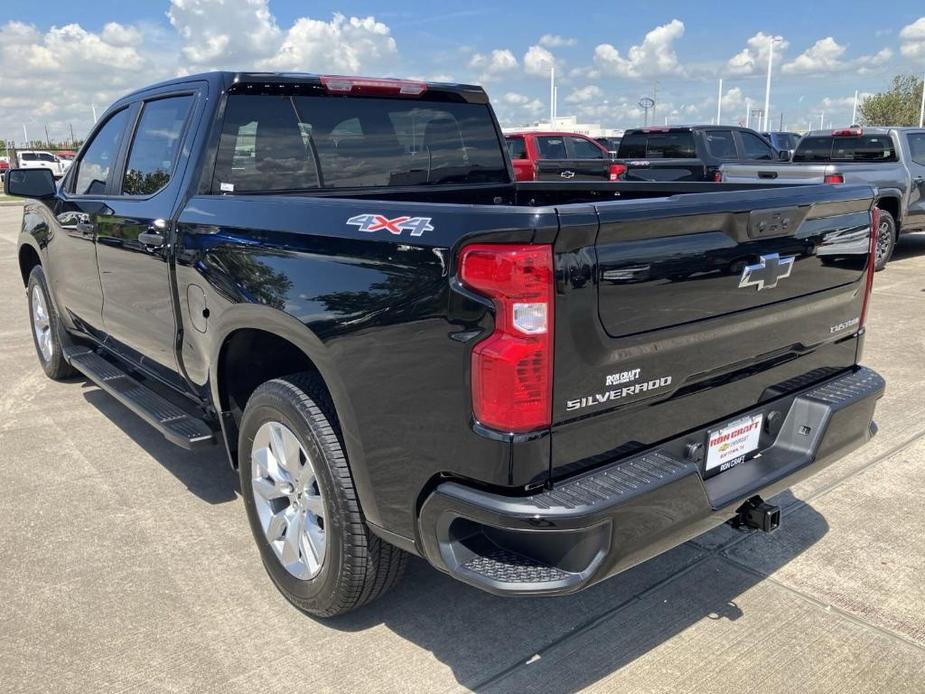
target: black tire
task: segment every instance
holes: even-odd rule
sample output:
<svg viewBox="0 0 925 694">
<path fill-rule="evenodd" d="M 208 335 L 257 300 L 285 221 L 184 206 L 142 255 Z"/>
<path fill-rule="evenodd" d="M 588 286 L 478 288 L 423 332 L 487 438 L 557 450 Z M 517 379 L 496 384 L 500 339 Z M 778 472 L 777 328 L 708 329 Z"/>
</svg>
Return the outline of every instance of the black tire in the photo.
<svg viewBox="0 0 925 694">
<path fill-rule="evenodd" d="M 55 380 L 67 379 L 77 375 L 77 371 L 64 359 L 63 344 L 66 340 L 63 334 L 63 330 L 50 297 L 46 278 L 41 265 L 36 265 L 30 273 L 27 288 L 27 301 L 29 309 L 30 327 L 32 332 L 33 340 L 39 362 L 47 376 Z M 36 325 L 36 307 L 33 298 L 35 292 L 40 292 L 44 303 L 44 308 L 47 312 L 48 332 L 50 340 L 50 355 L 46 356 L 40 346 L 40 339 Z"/>
<path fill-rule="evenodd" d="M 875 259 L 875 271 L 879 272 L 884 269 L 891 258 L 894 251 L 897 239 L 897 227 L 896 222 L 890 212 L 880 209 L 880 227 L 878 230 L 878 234 Z"/>
<path fill-rule="evenodd" d="M 241 422 L 239 441 L 239 468 L 242 494 L 253 534 L 268 574 L 282 594 L 300 610 L 317 617 L 333 617 L 357 608 L 379 597 L 397 583 L 403 573 L 407 558 L 405 552 L 383 541 L 369 531 L 362 512 L 342 444 L 336 417 L 332 404 L 317 380 L 308 374 L 298 374 L 269 381 L 258 387 L 248 400 Z M 263 424 L 270 421 L 282 423 L 293 433 L 312 462 L 325 507 L 325 551 L 319 574 L 304 580 L 288 572 L 273 550 L 260 524 L 252 484 L 252 452 L 255 435 Z"/>
</svg>

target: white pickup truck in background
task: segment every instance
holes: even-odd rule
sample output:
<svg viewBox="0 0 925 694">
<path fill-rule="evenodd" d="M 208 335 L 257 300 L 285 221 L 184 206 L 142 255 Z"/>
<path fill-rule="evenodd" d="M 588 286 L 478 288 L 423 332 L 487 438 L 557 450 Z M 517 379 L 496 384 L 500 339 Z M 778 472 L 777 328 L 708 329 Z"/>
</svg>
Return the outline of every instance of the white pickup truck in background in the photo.
<svg viewBox="0 0 925 694">
<path fill-rule="evenodd" d="M 899 233 L 925 229 L 925 129 L 869 127 L 813 131 L 801 139 L 790 162 L 781 163 L 771 162 L 730 163 L 721 166 L 721 180 L 730 183 L 828 184 L 861 183 L 874 186 L 878 190 L 877 205 L 882 210 L 877 248 L 877 270 L 882 269 L 892 255 Z"/>
<path fill-rule="evenodd" d="M 41 150 L 19 150 L 17 154 L 19 162 L 19 168 L 42 168 L 49 169 L 55 179 L 61 178 L 65 174 L 71 163 L 69 160 L 65 160 L 50 152 Z"/>
</svg>

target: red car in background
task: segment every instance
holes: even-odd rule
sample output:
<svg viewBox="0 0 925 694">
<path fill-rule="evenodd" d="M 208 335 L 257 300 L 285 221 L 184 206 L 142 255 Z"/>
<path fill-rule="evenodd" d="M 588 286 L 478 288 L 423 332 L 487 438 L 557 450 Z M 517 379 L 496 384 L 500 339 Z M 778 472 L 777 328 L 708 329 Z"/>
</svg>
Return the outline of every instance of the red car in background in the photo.
<svg viewBox="0 0 925 694">
<path fill-rule="evenodd" d="M 594 140 L 584 135 L 566 132 L 513 132 L 506 135 L 507 148 L 514 167 L 516 181 L 577 181 L 598 180 L 611 181 L 620 180 L 627 167 L 622 164 L 613 162 L 609 151 Z"/>
</svg>

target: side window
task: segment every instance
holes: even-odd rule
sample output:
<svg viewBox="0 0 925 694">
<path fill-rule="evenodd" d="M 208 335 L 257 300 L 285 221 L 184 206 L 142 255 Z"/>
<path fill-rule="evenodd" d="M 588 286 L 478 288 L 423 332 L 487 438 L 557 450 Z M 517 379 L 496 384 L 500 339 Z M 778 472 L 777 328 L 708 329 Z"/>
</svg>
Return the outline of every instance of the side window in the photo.
<svg viewBox="0 0 925 694">
<path fill-rule="evenodd" d="M 566 150 L 564 138 L 560 137 L 542 136 L 536 138 L 536 142 L 540 159 L 567 159 L 568 157 Z"/>
<path fill-rule="evenodd" d="M 748 132 L 740 131 L 740 135 L 744 149 L 744 158 L 751 160 L 771 160 L 775 159 L 774 153 L 769 144 L 756 135 Z"/>
<path fill-rule="evenodd" d="M 582 138 L 573 137 L 569 138 L 573 153 L 574 158 L 581 159 L 603 159 L 604 155 L 603 151 L 589 141 Z"/>
<path fill-rule="evenodd" d="M 20 158 L 24 161 L 34 161 L 38 159 L 35 153 L 29 152 L 25 152 L 20 154 Z"/>
<path fill-rule="evenodd" d="M 724 159 L 729 160 L 737 158 L 737 152 L 732 131 L 724 130 L 714 130 L 712 131 L 706 131 L 704 135 L 709 153 L 718 159 Z"/>
<path fill-rule="evenodd" d="M 169 181 L 178 154 L 181 134 L 193 99 L 191 95 L 159 99 L 145 103 L 132 144 L 122 185 L 122 193 L 126 195 L 150 195 L 165 187 Z"/>
<path fill-rule="evenodd" d="M 527 158 L 527 152 L 524 138 L 520 137 L 507 138 L 507 146 L 510 157 L 512 160 L 525 159 Z"/>
<path fill-rule="evenodd" d="M 112 116 L 97 132 L 92 141 L 76 165 L 78 167 L 75 186 L 73 192 L 79 195 L 104 193 L 110 171 L 118 154 L 127 119 L 128 109 L 123 109 Z"/>
<path fill-rule="evenodd" d="M 921 133 L 912 133 L 908 135 L 908 139 L 910 151 L 910 158 L 916 163 L 925 167 L 925 132 Z"/>
<path fill-rule="evenodd" d="M 43 153 L 38 153 L 38 158 L 43 161 L 50 162 L 56 162 L 55 157 L 49 153 Z"/>
</svg>

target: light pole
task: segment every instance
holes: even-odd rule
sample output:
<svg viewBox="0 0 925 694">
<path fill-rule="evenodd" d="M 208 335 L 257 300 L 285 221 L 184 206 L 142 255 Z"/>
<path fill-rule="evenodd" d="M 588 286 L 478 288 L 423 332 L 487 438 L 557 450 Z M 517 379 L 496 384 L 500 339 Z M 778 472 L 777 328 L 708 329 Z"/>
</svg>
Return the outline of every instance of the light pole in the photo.
<svg viewBox="0 0 925 694">
<path fill-rule="evenodd" d="M 853 105 L 852 119 L 850 124 L 853 126 L 857 121 L 858 95 L 859 94 L 858 90 L 855 90 Z"/>
<path fill-rule="evenodd" d="M 761 129 L 765 131 L 769 130 L 768 125 L 768 120 L 770 116 L 770 98 L 772 71 L 773 59 L 773 50 L 774 44 L 777 39 L 772 35 L 769 39 L 768 69 L 767 71 L 765 100 L 763 121 L 764 127 Z"/>
<path fill-rule="evenodd" d="M 722 107 L 723 85 L 723 80 L 721 77 L 719 80 L 719 87 L 718 94 L 717 107 L 716 124 L 719 125 L 721 121 Z"/>
<path fill-rule="evenodd" d="M 638 103 L 639 107 L 644 110 L 644 126 L 648 126 L 648 120 L 649 110 L 654 107 L 655 103 L 654 99 L 650 97 L 642 97 Z"/>
<path fill-rule="evenodd" d="M 925 127 L 925 74 L 923 74 L 922 95 L 921 103 L 920 108 L 919 128 Z"/>
</svg>

